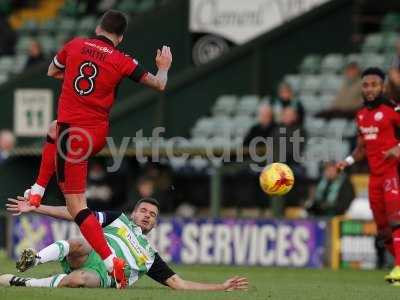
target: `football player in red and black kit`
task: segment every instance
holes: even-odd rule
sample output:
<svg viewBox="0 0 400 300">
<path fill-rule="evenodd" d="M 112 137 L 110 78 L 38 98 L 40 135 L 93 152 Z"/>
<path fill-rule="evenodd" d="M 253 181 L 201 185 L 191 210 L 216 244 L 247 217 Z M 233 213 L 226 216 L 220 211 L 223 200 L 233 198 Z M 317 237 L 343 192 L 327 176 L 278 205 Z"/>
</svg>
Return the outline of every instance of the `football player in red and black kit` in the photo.
<svg viewBox="0 0 400 300">
<path fill-rule="evenodd" d="M 68 210 L 80 228 L 82 234 L 96 252 L 100 255 L 109 271 L 115 277 L 119 287 L 126 287 L 126 278 L 124 272 L 125 262 L 115 256 L 108 245 L 99 222 L 94 215 L 88 208 L 85 195 L 88 157 L 94 155 L 104 147 L 108 133 L 109 123 L 109 112 L 114 101 L 116 88 L 122 79 L 127 78 L 160 91 L 164 90 L 167 82 L 168 72 L 172 62 L 172 55 L 169 47 L 165 46 L 157 50 L 156 63 L 158 70 L 157 74 L 153 75 L 147 71 L 132 57 L 122 52 L 116 48 L 121 42 L 127 26 L 127 18 L 123 13 L 111 10 L 105 13 L 96 29 L 96 36 L 89 38 L 75 38 L 64 45 L 54 58 L 48 69 L 48 75 L 63 81 L 61 94 L 59 98 L 57 120 L 50 129 L 48 138 L 42 152 L 42 159 L 39 174 L 35 184 L 29 190 L 27 196 L 31 205 L 39 206 L 46 187 L 54 172 L 56 172 L 58 183 L 65 197 Z"/>
<path fill-rule="evenodd" d="M 399 176 L 399 164 L 400 150 L 399 141 L 396 134 L 396 130 L 400 125 L 400 113 L 396 112 L 393 103 L 383 97 L 385 74 L 380 68 L 369 68 L 364 71 L 362 75 L 362 93 L 364 100 L 364 107 L 359 110 L 356 116 L 356 122 L 359 131 L 357 145 L 353 153 L 344 160 L 338 163 L 338 168 L 343 169 L 355 163 L 362 160 L 366 157 L 368 162 L 370 171 L 369 184 L 369 202 L 378 231 L 378 236 L 380 240 L 384 242 L 386 247 L 395 258 L 395 266 L 389 275 L 385 276 L 385 280 L 391 283 L 400 283 L 400 199 Z"/>
</svg>

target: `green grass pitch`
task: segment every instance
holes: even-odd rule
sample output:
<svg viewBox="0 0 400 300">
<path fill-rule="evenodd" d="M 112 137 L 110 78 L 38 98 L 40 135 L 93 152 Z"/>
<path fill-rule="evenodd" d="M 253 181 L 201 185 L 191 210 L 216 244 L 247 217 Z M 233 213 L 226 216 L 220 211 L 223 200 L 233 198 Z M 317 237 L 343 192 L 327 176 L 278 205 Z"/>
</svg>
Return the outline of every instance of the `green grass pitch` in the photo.
<svg viewBox="0 0 400 300">
<path fill-rule="evenodd" d="M 167 300 L 172 299 L 176 300 L 219 299 L 239 300 L 246 299 L 256 300 L 285 299 L 305 299 L 310 300 L 315 299 L 322 300 L 337 299 L 341 300 L 348 299 L 379 300 L 400 299 L 400 287 L 389 286 L 383 281 L 384 271 L 334 271 L 327 269 L 320 270 L 255 267 L 198 266 L 176 266 L 174 270 L 187 279 L 203 281 L 221 281 L 226 277 L 238 274 L 248 276 L 251 285 L 249 291 L 245 292 L 191 292 L 173 291 L 161 286 L 147 278 L 141 279 L 135 287 L 126 290 L 104 289 L 56 289 L 11 287 L 13 288 L 0 288 L 0 300 L 59 300 L 68 299 L 121 300 L 125 299 L 134 300 Z M 42 265 L 26 273 L 26 276 L 46 277 L 60 271 L 58 264 Z M 3 256 L 0 259 L 0 273 L 15 272 L 14 263 Z"/>
</svg>

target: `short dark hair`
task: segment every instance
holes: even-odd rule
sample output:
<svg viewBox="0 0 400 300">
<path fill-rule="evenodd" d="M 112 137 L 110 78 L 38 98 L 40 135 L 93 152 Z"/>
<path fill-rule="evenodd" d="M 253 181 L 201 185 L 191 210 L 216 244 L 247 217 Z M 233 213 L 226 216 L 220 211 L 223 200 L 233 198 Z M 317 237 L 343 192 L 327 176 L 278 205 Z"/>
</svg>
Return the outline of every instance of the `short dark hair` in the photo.
<svg viewBox="0 0 400 300">
<path fill-rule="evenodd" d="M 138 201 L 135 205 L 134 210 L 136 210 L 140 205 L 140 204 L 144 203 L 148 203 L 153 205 L 156 206 L 159 211 L 160 211 L 160 205 L 159 201 L 153 198 L 147 197 L 145 198 L 143 198 Z"/>
<path fill-rule="evenodd" d="M 366 69 L 365 69 L 362 74 L 361 77 L 364 78 L 366 76 L 371 75 L 375 75 L 381 78 L 383 82 L 384 81 L 386 76 L 383 70 L 377 67 L 370 67 Z"/>
<path fill-rule="evenodd" d="M 125 32 L 128 24 L 128 20 L 126 15 L 122 12 L 115 10 L 107 10 L 101 18 L 99 26 L 105 31 L 109 33 L 115 34 L 118 36 L 122 36 Z"/>
</svg>

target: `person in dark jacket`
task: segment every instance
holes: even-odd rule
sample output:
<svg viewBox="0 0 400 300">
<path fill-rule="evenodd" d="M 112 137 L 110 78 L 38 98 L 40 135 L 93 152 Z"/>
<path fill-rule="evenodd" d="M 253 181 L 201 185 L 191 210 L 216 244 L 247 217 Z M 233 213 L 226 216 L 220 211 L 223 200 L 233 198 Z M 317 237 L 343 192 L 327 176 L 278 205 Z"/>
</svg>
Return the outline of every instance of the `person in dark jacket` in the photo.
<svg viewBox="0 0 400 300">
<path fill-rule="evenodd" d="M 276 125 L 273 118 L 273 112 L 271 107 L 266 101 L 260 104 L 258 112 L 258 123 L 251 128 L 247 134 L 244 139 L 243 146 L 249 146 L 252 140 L 259 137 L 265 138 L 272 137 Z"/>
<path fill-rule="evenodd" d="M 342 215 L 346 212 L 355 196 L 354 188 L 348 176 L 345 172 L 339 172 L 334 162 L 328 162 L 325 166 L 324 173 L 316 188 L 315 195 L 312 205 L 309 210 L 312 213 L 319 216 L 329 216 Z"/>
<path fill-rule="evenodd" d="M 291 107 L 297 111 L 298 117 L 297 122 L 302 125 L 304 120 L 305 111 L 303 106 L 300 100 L 295 97 L 293 90 L 290 84 L 284 82 L 279 85 L 278 90 L 278 96 L 272 102 L 272 106 L 274 115 L 274 119 L 278 122 L 282 121 L 281 120 L 282 111 L 287 107 Z"/>
<path fill-rule="evenodd" d="M 43 53 L 41 45 L 38 41 L 34 40 L 33 39 L 29 47 L 28 54 L 28 59 L 25 67 L 28 68 L 35 65 L 42 63 L 46 61 Z"/>
</svg>

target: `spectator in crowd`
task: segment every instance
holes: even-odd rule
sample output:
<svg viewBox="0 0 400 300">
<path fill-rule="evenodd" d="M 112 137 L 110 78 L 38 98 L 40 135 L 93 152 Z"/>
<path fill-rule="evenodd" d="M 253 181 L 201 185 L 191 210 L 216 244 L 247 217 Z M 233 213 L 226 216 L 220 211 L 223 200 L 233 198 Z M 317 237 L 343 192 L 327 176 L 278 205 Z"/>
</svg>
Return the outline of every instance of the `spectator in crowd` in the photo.
<svg viewBox="0 0 400 300">
<path fill-rule="evenodd" d="M 400 69 L 400 38 L 396 41 L 395 48 L 395 53 L 394 57 L 392 61 L 391 68 L 394 69 Z"/>
<path fill-rule="evenodd" d="M 9 157 L 11 153 L 11 152 L 15 146 L 16 140 L 14 135 L 10 130 L 4 129 L 0 131 L 0 165 L 6 161 Z"/>
<path fill-rule="evenodd" d="M 334 162 L 328 162 L 325 166 L 323 176 L 317 185 L 313 201 L 309 211 L 315 215 L 320 216 L 332 216 L 345 214 L 355 196 L 354 188 L 346 172 L 339 172 Z"/>
<path fill-rule="evenodd" d="M 264 137 L 262 138 L 272 137 L 276 125 L 273 118 L 273 112 L 271 107 L 266 101 L 260 104 L 258 111 L 258 123 L 251 128 L 247 134 L 244 139 L 243 146 L 249 146 L 252 140 L 258 137 Z"/>
<path fill-rule="evenodd" d="M 392 62 L 392 64 L 388 73 L 388 80 L 386 84 L 385 90 L 387 98 L 393 100 L 398 103 L 400 102 L 400 39 L 398 39 L 396 43 L 395 48 L 396 52 Z"/>
<path fill-rule="evenodd" d="M 150 198 L 155 197 L 155 184 L 152 178 L 147 176 L 143 176 L 138 179 L 134 189 L 132 198 L 128 200 L 123 207 L 123 211 L 127 212 L 132 211 L 137 201 L 143 198 Z"/>
<path fill-rule="evenodd" d="M 113 191 L 107 179 L 107 174 L 104 166 L 100 162 L 94 161 L 96 162 L 91 163 L 88 173 L 88 181 L 86 194 L 87 196 L 88 202 L 91 208 L 99 210 L 104 209 L 110 209 L 112 203 Z"/>
<path fill-rule="evenodd" d="M 304 107 L 299 99 L 295 98 L 293 90 L 289 83 L 284 82 L 279 85 L 278 90 L 278 97 L 273 100 L 272 104 L 274 115 L 274 119 L 278 122 L 280 122 L 281 114 L 283 110 L 288 107 L 295 109 L 298 115 L 297 122 L 303 125 L 304 116 L 305 112 L 304 111 Z"/>
<path fill-rule="evenodd" d="M 43 54 L 42 48 L 40 44 L 37 40 L 32 40 L 28 50 L 28 59 L 25 68 L 29 68 L 30 67 L 41 63 L 45 61 L 45 58 Z"/>
<path fill-rule="evenodd" d="M 91 162 L 89 167 L 88 176 L 87 190 L 86 192 L 89 205 L 92 209 L 101 210 L 113 210 L 125 203 L 127 196 L 127 181 L 124 173 L 120 170 L 116 172 L 110 173 L 107 172 L 105 162 L 99 159 Z"/>
<path fill-rule="evenodd" d="M 269 158 L 269 162 L 282 162 L 287 164 L 292 170 L 296 178 L 295 184 L 293 188 L 285 197 L 284 203 L 286 207 L 297 207 L 302 206 L 307 191 L 306 191 L 304 182 L 305 178 L 305 170 L 301 160 L 305 145 L 305 140 L 306 136 L 305 131 L 299 120 L 300 117 L 297 109 L 292 106 L 288 106 L 281 111 L 281 121 L 275 130 L 274 136 L 273 153 L 273 160 Z"/>
<path fill-rule="evenodd" d="M 150 198 L 154 196 L 154 189 L 155 189 L 153 180 L 151 178 L 147 177 L 143 177 L 138 180 L 137 185 L 138 199 L 145 198 Z"/>
<path fill-rule="evenodd" d="M 276 127 L 275 127 L 273 136 L 274 140 L 273 150 L 274 154 L 273 161 L 280 161 L 284 162 L 288 164 L 295 164 L 299 163 L 298 159 L 300 159 L 295 155 L 301 156 L 305 145 L 304 140 L 306 135 L 303 127 L 299 121 L 300 116 L 297 110 L 293 107 L 290 106 L 283 109 L 281 113 L 280 124 Z M 285 138 L 285 143 L 281 143 L 280 138 Z M 297 137 L 299 137 L 299 141 L 294 141 L 292 140 Z M 299 153 L 295 153 L 296 150 Z"/>
<path fill-rule="evenodd" d="M 331 107 L 326 110 L 321 112 L 317 114 L 317 116 L 327 118 L 353 118 L 356 111 L 361 107 L 363 102 L 361 94 L 361 79 L 360 75 L 361 71 L 359 66 L 356 62 L 351 62 L 345 67 L 344 72 L 344 77 L 343 84 L 340 89 L 332 103 Z"/>
</svg>

